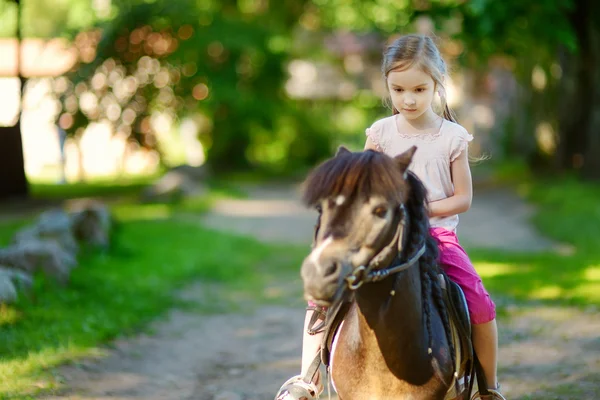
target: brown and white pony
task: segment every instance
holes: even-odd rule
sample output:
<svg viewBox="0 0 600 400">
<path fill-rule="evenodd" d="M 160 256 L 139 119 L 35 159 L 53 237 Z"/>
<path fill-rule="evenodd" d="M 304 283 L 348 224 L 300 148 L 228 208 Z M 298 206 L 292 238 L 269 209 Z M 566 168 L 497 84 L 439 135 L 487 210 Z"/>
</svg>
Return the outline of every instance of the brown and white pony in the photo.
<svg viewBox="0 0 600 400">
<path fill-rule="evenodd" d="M 454 355 L 448 334 L 449 325 L 438 277 L 436 242 L 429 234 L 425 187 L 408 169 L 415 147 L 394 158 L 371 150 L 355 153 L 341 147 L 336 155 L 313 170 L 305 182 L 303 202 L 319 211 L 319 220 L 312 251 L 305 259 L 301 268 L 305 297 L 319 305 L 331 307 L 343 300 L 350 305 L 339 330 L 331 357 L 332 380 L 340 400 L 444 399 L 454 376 Z"/>
</svg>

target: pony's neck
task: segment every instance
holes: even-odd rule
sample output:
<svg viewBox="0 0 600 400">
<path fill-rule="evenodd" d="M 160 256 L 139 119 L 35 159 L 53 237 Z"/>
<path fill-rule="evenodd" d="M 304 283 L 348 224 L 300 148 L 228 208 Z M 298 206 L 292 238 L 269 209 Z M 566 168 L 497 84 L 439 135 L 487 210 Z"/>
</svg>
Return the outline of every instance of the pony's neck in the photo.
<svg viewBox="0 0 600 400">
<path fill-rule="evenodd" d="M 423 317 L 422 294 L 419 269 L 418 264 L 397 276 L 391 276 L 381 282 L 365 285 L 356 292 L 356 302 L 358 306 L 358 327 L 362 341 L 379 347 L 389 369 L 400 379 L 411 382 L 425 382 L 431 377 L 432 369 L 427 347 L 428 339 Z M 405 360 L 412 360 L 408 364 Z"/>
</svg>

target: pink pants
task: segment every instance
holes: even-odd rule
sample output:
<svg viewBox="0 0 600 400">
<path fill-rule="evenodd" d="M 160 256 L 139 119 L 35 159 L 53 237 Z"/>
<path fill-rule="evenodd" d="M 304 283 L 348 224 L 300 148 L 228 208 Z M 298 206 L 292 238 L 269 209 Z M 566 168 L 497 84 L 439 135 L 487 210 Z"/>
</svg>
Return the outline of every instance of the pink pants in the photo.
<svg viewBox="0 0 600 400">
<path fill-rule="evenodd" d="M 483 285 L 481 278 L 475 269 L 464 249 L 461 246 L 455 233 L 443 228 L 431 228 L 430 233 L 436 240 L 438 244 L 439 256 L 438 262 L 452 281 L 456 282 L 460 286 L 464 293 L 468 307 L 472 324 L 481 324 L 489 322 L 496 318 L 496 314 L 495 305 Z"/>
</svg>

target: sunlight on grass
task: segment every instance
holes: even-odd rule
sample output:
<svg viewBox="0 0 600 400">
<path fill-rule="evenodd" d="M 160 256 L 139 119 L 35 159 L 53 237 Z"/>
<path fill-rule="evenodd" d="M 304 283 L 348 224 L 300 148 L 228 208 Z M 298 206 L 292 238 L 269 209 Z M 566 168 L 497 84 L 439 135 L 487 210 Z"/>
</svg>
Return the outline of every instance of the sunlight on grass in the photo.
<svg viewBox="0 0 600 400">
<path fill-rule="evenodd" d="M 474 265 L 482 278 L 488 278 L 503 275 L 514 273 L 517 273 L 519 268 L 515 265 L 504 263 L 478 262 Z"/>
<path fill-rule="evenodd" d="M 564 254 L 551 252 L 537 253 L 516 253 L 478 249 L 472 249 L 469 253 L 487 288 L 495 294 L 510 296 L 518 300 L 534 300 L 557 304 L 584 306 L 600 306 L 600 241 L 600 185 L 566 179 L 549 182 L 531 181 L 520 186 L 521 193 L 539 207 L 532 221 L 541 234 L 573 247 L 575 251 Z"/>
<path fill-rule="evenodd" d="M 173 212 L 171 207 L 165 204 L 155 204 L 139 205 L 123 204 L 113 206 L 111 211 L 116 218 L 121 221 L 150 220 L 164 220 L 169 218 L 172 216 Z"/>
<path fill-rule="evenodd" d="M 585 270 L 584 277 L 589 281 L 596 281 L 600 282 L 600 265 L 596 265 L 590 267 Z"/>
<path fill-rule="evenodd" d="M 531 292 L 531 297 L 535 299 L 554 299 L 559 297 L 564 294 L 564 290 L 560 287 L 556 286 L 545 286 Z"/>
<path fill-rule="evenodd" d="M 3 303 L 0 306 L 0 329 L 4 325 L 11 325 L 16 323 L 22 316 L 18 311 L 11 307 Z"/>
<path fill-rule="evenodd" d="M 595 303 L 600 304 L 600 280 L 592 283 L 583 283 L 577 287 L 573 289 L 573 294 L 579 297 L 588 299 L 590 303 Z"/>
</svg>

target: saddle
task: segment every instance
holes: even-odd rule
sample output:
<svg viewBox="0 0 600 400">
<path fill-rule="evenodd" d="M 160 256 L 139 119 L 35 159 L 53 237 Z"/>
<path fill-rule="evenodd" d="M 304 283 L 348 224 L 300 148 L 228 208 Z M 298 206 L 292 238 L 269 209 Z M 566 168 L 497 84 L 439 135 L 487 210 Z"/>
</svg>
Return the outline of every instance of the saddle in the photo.
<svg viewBox="0 0 600 400">
<path fill-rule="evenodd" d="M 471 337 L 471 324 L 466 301 L 464 294 L 459 285 L 454 282 L 445 274 L 440 274 L 439 278 L 442 289 L 445 306 L 447 311 L 451 329 L 450 336 L 451 337 L 455 354 L 455 375 L 452 383 L 445 398 L 448 399 L 454 399 L 461 395 L 466 388 L 470 388 L 473 377 L 474 361 L 474 355 Z"/>
<path fill-rule="evenodd" d="M 455 376 L 445 398 L 449 400 L 459 397 L 466 389 L 472 389 L 475 369 L 475 357 L 471 337 L 471 323 L 465 296 L 459 285 L 451 280 L 446 274 L 442 273 L 439 278 L 442 289 L 444 301 L 450 324 L 451 333 L 447 336 L 451 338 L 455 354 Z M 317 333 L 321 329 L 325 330 L 321 350 L 320 359 L 313 362 L 313 368 L 309 368 L 306 378 L 310 382 L 321 361 L 327 368 L 330 364 L 330 360 L 333 342 L 338 329 L 352 303 L 350 299 L 344 299 L 325 313 L 322 309 L 317 312 L 324 320 L 318 328 L 313 328 L 313 332 Z M 312 327 L 317 318 L 308 325 Z"/>
</svg>

